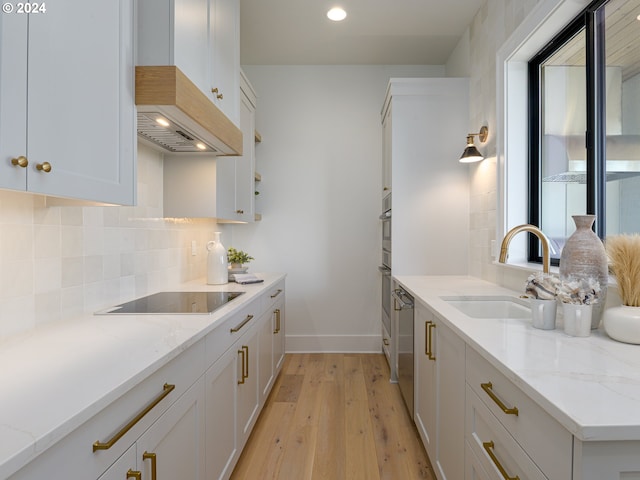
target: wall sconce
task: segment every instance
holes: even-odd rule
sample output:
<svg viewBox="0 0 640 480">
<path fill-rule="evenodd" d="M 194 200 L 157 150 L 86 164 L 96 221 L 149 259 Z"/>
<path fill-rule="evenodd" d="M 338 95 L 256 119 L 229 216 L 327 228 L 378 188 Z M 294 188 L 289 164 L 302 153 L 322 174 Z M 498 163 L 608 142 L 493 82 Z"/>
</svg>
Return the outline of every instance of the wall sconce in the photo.
<svg viewBox="0 0 640 480">
<path fill-rule="evenodd" d="M 464 163 L 471 163 L 480 161 L 484 159 L 483 155 L 480 153 L 474 144 L 473 139 L 476 135 L 482 144 L 487 140 L 488 134 L 488 127 L 483 125 L 478 133 L 469 133 L 467 137 L 467 145 L 464 151 L 459 160 L 459 162 Z"/>
</svg>

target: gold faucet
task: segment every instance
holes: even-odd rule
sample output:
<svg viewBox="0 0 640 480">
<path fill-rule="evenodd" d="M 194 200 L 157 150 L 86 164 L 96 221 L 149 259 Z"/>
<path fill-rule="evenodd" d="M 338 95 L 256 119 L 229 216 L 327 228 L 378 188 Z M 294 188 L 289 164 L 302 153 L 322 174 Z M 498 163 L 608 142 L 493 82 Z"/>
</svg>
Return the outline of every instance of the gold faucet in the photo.
<svg viewBox="0 0 640 480">
<path fill-rule="evenodd" d="M 540 229 L 533 225 L 529 224 L 524 224 L 515 227 L 508 231 L 502 241 L 499 259 L 499 263 L 506 263 L 509 245 L 513 237 L 520 232 L 525 231 L 532 233 L 537 236 L 542 244 L 543 254 L 543 273 L 549 273 L 550 265 L 550 243 L 548 239 Z"/>
</svg>

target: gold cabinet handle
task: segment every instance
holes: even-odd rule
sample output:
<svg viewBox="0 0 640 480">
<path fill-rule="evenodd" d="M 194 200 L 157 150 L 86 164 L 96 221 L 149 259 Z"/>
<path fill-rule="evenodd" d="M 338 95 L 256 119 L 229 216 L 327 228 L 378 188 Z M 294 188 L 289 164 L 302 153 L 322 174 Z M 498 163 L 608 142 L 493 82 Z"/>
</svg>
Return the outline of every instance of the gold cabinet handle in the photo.
<svg viewBox="0 0 640 480">
<path fill-rule="evenodd" d="M 433 322 L 427 322 L 430 324 L 427 326 L 428 334 L 428 358 L 431 360 L 435 361 L 436 359 L 435 355 L 433 353 L 432 337 L 433 338 L 432 330 L 436 328 L 436 324 Z"/>
<path fill-rule="evenodd" d="M 246 360 L 247 360 L 246 356 L 248 355 L 248 347 L 242 346 L 240 350 L 237 350 L 238 354 L 242 356 L 241 380 L 238 380 L 238 384 L 240 385 L 245 383 L 246 376 L 245 375 L 245 369 L 249 367 L 246 366 Z"/>
<path fill-rule="evenodd" d="M 129 469 L 127 473 L 127 475 L 126 479 L 133 478 L 137 480 L 141 480 L 142 478 L 142 472 L 140 471 L 135 471 L 131 469 Z"/>
<path fill-rule="evenodd" d="M 274 312 L 276 325 L 274 332 L 273 330 L 273 334 L 277 334 L 280 332 L 281 324 L 281 314 L 280 309 L 273 310 L 275 311 Z"/>
<path fill-rule="evenodd" d="M 282 289 L 278 289 L 274 294 L 270 295 L 270 298 L 274 298 L 278 296 L 283 291 Z"/>
<path fill-rule="evenodd" d="M 163 392 L 151 402 L 128 423 L 109 440 L 105 442 L 96 441 L 93 445 L 93 452 L 100 450 L 105 450 L 109 449 L 137 423 L 170 393 L 175 389 L 175 385 L 165 383 L 163 387 Z"/>
<path fill-rule="evenodd" d="M 518 476 L 510 477 L 503 466 L 502 466 L 500 462 L 493 451 L 494 447 L 494 441 L 490 441 L 488 442 L 483 442 L 483 446 L 486 452 L 489 456 L 494 464 L 498 469 L 505 480 L 520 480 Z"/>
<path fill-rule="evenodd" d="M 249 376 L 249 347 L 247 346 L 242 346 L 242 348 L 246 353 L 246 373 L 243 372 L 244 377 L 246 380 Z"/>
<path fill-rule="evenodd" d="M 42 163 L 36 164 L 36 168 L 39 172 L 40 171 L 47 173 L 51 172 L 52 168 L 51 164 L 48 162 L 44 162 Z"/>
<path fill-rule="evenodd" d="M 211 89 L 211 92 L 214 93 L 217 99 L 223 99 L 223 94 L 221 93 L 219 93 L 219 91 L 218 87 L 216 87 Z"/>
<path fill-rule="evenodd" d="M 425 356 L 429 357 L 430 356 L 429 349 L 430 348 L 429 343 L 429 326 L 434 322 L 430 321 L 425 321 Z"/>
<path fill-rule="evenodd" d="M 20 156 L 16 158 L 13 158 L 11 161 L 12 165 L 17 166 L 24 168 L 28 167 L 28 159 L 24 156 Z"/>
<path fill-rule="evenodd" d="M 388 339 L 387 338 L 383 338 L 383 343 L 385 346 L 389 346 L 390 343 Z"/>
<path fill-rule="evenodd" d="M 232 333 L 236 333 L 237 332 L 245 326 L 253 317 L 253 315 L 247 315 L 247 316 L 241 323 L 230 329 L 231 334 Z"/>
<path fill-rule="evenodd" d="M 237 212 L 235 213 L 240 214 L 244 214 L 244 210 L 240 209 L 239 209 L 235 211 Z"/>
<path fill-rule="evenodd" d="M 157 480 L 157 455 L 154 453 L 150 453 L 146 451 L 145 451 L 142 456 L 143 460 L 151 460 L 151 480 Z"/>
<path fill-rule="evenodd" d="M 486 383 L 481 383 L 481 387 L 498 406 L 505 414 L 510 414 L 518 416 L 518 408 L 514 406 L 515 407 L 508 408 L 495 394 L 492 389 L 492 385 L 491 381 Z"/>
</svg>

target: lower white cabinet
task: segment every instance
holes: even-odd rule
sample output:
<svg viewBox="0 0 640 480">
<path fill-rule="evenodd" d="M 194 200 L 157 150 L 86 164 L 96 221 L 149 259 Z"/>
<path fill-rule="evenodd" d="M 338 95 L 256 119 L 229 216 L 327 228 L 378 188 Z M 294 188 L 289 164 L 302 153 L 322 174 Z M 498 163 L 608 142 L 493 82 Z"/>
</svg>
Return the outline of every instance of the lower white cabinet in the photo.
<svg viewBox="0 0 640 480">
<path fill-rule="evenodd" d="M 414 416 L 418 430 L 439 480 L 454 480 L 464 478 L 464 464 L 461 460 L 461 454 L 464 450 L 464 432 L 465 342 L 448 328 L 423 304 L 416 302 L 415 314 L 414 377 L 415 412 Z"/>
<path fill-rule="evenodd" d="M 259 328 L 259 324 L 257 324 L 249 330 L 235 346 L 237 357 L 237 396 L 236 403 L 237 407 L 236 420 L 238 447 L 241 450 L 246 442 L 259 413 L 258 370 L 258 361 L 260 354 L 258 346 Z"/>
<path fill-rule="evenodd" d="M 101 476 L 100 480 L 135 478 L 145 480 L 168 479 L 205 480 L 205 441 L 203 420 L 204 410 L 204 382 L 202 377 L 185 393 L 138 439 L 136 443 Z"/>
</svg>

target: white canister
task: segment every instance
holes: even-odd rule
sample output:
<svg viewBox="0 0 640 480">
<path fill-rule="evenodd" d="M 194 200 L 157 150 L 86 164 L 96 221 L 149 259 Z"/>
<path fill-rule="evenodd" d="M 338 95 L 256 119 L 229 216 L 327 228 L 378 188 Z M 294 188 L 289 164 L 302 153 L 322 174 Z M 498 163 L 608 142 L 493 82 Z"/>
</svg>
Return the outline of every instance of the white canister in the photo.
<svg viewBox="0 0 640 480">
<path fill-rule="evenodd" d="M 220 239 L 221 232 L 214 232 L 214 240 L 208 242 L 207 245 L 208 254 L 207 263 L 207 284 L 216 285 L 224 284 L 228 283 L 228 271 L 227 252 Z"/>
<path fill-rule="evenodd" d="M 555 329 L 556 325 L 557 301 L 554 299 L 531 299 L 532 325 L 535 328 L 546 330 L 551 330 Z"/>
</svg>

